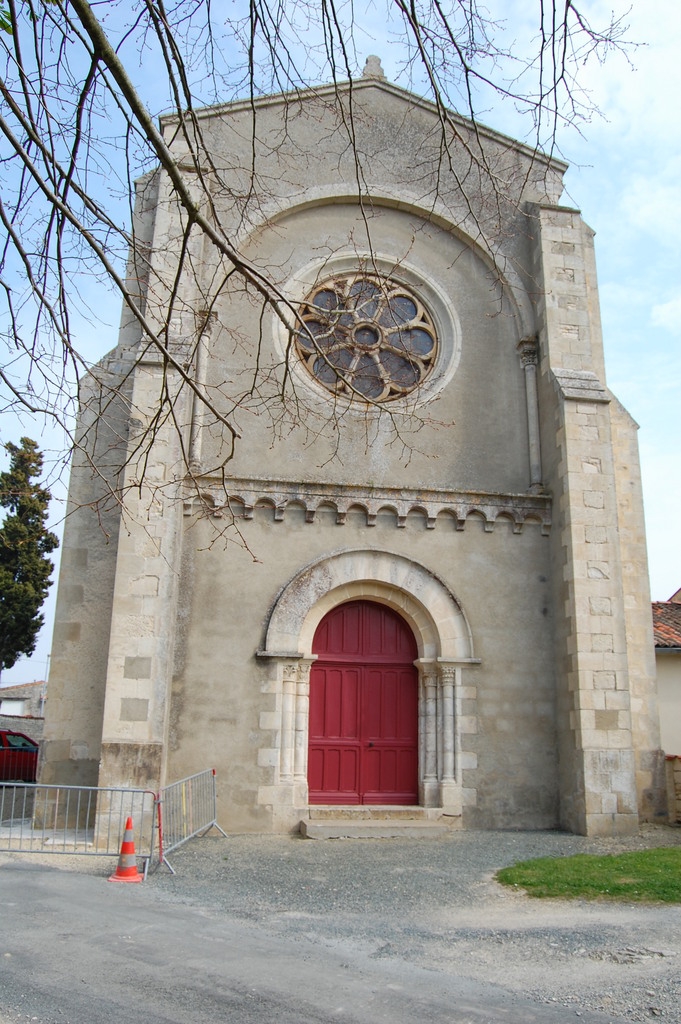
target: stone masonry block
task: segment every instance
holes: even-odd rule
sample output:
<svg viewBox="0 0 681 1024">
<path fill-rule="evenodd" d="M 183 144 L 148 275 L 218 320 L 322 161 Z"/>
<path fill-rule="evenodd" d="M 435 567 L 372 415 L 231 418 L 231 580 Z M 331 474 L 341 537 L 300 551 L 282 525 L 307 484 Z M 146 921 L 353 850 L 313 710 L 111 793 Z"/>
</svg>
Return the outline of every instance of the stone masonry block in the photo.
<svg viewBox="0 0 681 1024">
<path fill-rule="evenodd" d="M 614 651 L 614 638 L 612 634 L 606 633 L 598 633 L 591 636 L 591 651 L 607 653 Z"/>
<path fill-rule="evenodd" d="M 610 598 L 604 597 L 590 597 L 589 602 L 590 611 L 593 615 L 606 616 L 612 616 L 612 603 Z"/>
<path fill-rule="evenodd" d="M 556 304 L 559 309 L 571 312 L 586 310 L 587 306 L 585 298 L 577 292 L 573 294 L 567 294 L 559 295 Z"/>
<path fill-rule="evenodd" d="M 65 601 L 70 605 L 81 604 L 84 602 L 84 588 L 82 584 L 65 584 L 62 588 Z"/>
<path fill-rule="evenodd" d="M 595 725 L 597 729 L 605 730 L 616 729 L 618 726 L 618 711 L 608 710 L 595 710 Z"/>
<path fill-rule="evenodd" d="M 637 815 L 638 811 L 638 803 L 635 792 L 629 789 L 618 792 L 617 797 L 617 810 L 620 815 Z"/>
<path fill-rule="evenodd" d="M 588 789 L 585 795 L 586 814 L 600 814 L 602 810 L 602 796 L 600 792 L 597 792 L 592 789 Z"/>
<path fill-rule="evenodd" d="M 617 727 L 622 730 L 631 731 L 631 714 L 628 708 L 617 711 Z"/>
<path fill-rule="evenodd" d="M 62 554 L 62 565 L 69 568 L 75 568 L 81 570 L 85 569 L 88 564 L 88 549 L 84 548 L 65 548 Z"/>
<path fill-rule="evenodd" d="M 607 734 L 607 746 L 614 750 L 630 750 L 632 746 L 632 738 L 630 730 L 620 729 L 611 730 Z"/>
<path fill-rule="evenodd" d="M 81 622 L 60 622 L 55 625 L 53 637 L 55 643 L 72 642 L 79 642 L 81 635 Z"/>
<path fill-rule="evenodd" d="M 605 704 L 608 709 L 620 711 L 629 710 L 629 695 L 627 691 L 610 689 L 605 692 Z"/>
<path fill-rule="evenodd" d="M 121 698 L 120 720 L 130 722 L 143 722 L 148 721 L 149 701 L 137 698 Z"/>
<path fill-rule="evenodd" d="M 148 596 L 157 596 L 159 592 L 159 577 L 156 575 L 139 576 L 131 580 L 130 587 L 131 594 L 145 597 Z"/>
<path fill-rule="evenodd" d="M 588 476 L 593 475 L 598 475 L 601 471 L 601 459 L 582 460 L 582 473 Z"/>
<path fill-rule="evenodd" d="M 151 669 L 152 659 L 149 657 L 126 657 L 125 660 L 123 674 L 125 678 L 140 679 L 151 678 Z"/>
</svg>

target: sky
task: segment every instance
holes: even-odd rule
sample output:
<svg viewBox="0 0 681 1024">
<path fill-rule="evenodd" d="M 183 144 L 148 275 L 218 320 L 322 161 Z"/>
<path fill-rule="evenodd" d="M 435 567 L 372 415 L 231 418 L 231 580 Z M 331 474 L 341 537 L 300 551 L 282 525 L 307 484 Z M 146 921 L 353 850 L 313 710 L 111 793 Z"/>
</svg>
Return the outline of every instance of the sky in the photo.
<svg viewBox="0 0 681 1024">
<path fill-rule="evenodd" d="M 681 263 L 681 12 L 679 0 L 634 0 L 628 3 L 587 0 L 579 5 L 595 24 L 607 22 L 611 12 L 624 18 L 632 45 L 626 56 L 613 52 L 603 64 L 594 61 L 585 67 L 581 79 L 600 113 L 578 132 L 565 129 L 559 133 L 560 155 L 570 163 L 563 203 L 579 208 L 596 235 L 596 249 L 608 384 L 639 425 L 652 600 L 667 600 L 681 585 Z M 34 656 L 20 660 L 3 674 L 2 685 L 46 679 L 56 592 L 56 581 L 44 609 L 45 621 Z M 398 56 L 390 36 L 378 29 L 366 32 L 366 55 L 378 53 L 389 79 L 397 82 Z M 480 120 L 507 134 L 523 138 L 525 123 L 512 109 L 495 107 L 481 114 Z M 534 6 L 526 0 L 488 0 L 488 8 L 516 24 Z M 108 308 L 109 326 L 101 331 L 101 355 L 115 343 L 116 308 Z M 52 518 L 57 529 L 63 506 L 63 486 L 55 485 Z M 29 429 L 18 423 L 13 441 Z M 10 434 L 3 423 L 3 439 Z"/>
</svg>

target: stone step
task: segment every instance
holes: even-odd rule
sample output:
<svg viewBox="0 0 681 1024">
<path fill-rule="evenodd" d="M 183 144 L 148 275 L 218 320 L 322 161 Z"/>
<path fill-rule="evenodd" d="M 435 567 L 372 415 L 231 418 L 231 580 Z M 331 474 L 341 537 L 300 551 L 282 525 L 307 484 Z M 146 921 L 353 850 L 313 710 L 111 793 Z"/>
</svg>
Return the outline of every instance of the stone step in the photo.
<svg viewBox="0 0 681 1024">
<path fill-rule="evenodd" d="M 303 819 L 300 824 L 300 830 L 302 837 L 310 839 L 339 839 L 362 838 L 366 839 L 401 838 L 435 838 L 449 835 L 453 827 L 445 820 L 423 820 L 391 818 L 344 818 L 319 820 Z"/>
<path fill-rule="evenodd" d="M 427 808 L 411 805 L 311 805 L 308 810 L 308 820 L 350 820 L 355 821 L 372 819 L 389 820 L 404 819 L 417 821 L 428 820 L 435 820 L 441 818 L 441 808 Z"/>
</svg>

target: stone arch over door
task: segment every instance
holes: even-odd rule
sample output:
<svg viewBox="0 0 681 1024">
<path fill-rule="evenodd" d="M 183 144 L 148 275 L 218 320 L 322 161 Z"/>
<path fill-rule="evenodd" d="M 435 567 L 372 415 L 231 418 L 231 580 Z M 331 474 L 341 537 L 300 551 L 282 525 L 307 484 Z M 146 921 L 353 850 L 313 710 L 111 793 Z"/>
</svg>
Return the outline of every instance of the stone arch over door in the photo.
<svg viewBox="0 0 681 1024">
<path fill-rule="evenodd" d="M 462 769 L 474 767 L 475 755 L 464 751 L 465 734 L 475 732 L 475 688 L 462 676 L 467 667 L 476 664 L 471 631 L 460 603 L 438 576 L 412 559 L 386 551 L 346 550 L 323 557 L 301 570 L 279 593 L 272 608 L 266 629 L 265 648 L 257 653 L 271 665 L 268 689 L 276 695 L 276 712 L 267 719 L 276 727 L 276 746 L 262 753 L 262 761 L 272 762 L 272 785 L 261 787 L 260 802 L 272 805 L 274 821 L 295 823 L 296 815 L 306 812 L 308 803 L 307 774 L 310 669 L 315 657 L 312 648 L 315 631 L 327 612 L 345 602 L 362 599 L 385 604 L 399 613 L 412 629 L 418 650 L 419 698 L 419 804 L 459 816 L 462 808 Z M 466 716 L 462 712 L 462 700 L 467 699 Z"/>
</svg>

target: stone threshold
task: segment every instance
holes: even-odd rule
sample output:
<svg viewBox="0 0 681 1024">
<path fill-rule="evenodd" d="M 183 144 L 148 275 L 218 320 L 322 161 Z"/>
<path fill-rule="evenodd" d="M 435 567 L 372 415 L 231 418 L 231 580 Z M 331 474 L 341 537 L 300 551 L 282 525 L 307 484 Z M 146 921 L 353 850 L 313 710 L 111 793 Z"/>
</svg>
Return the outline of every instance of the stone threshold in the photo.
<svg viewBox="0 0 681 1024">
<path fill-rule="evenodd" d="M 441 808 L 426 808 L 415 806 L 375 805 L 345 806 L 331 805 L 309 806 L 308 817 L 300 821 L 300 832 L 303 837 L 311 839 L 356 838 L 435 838 L 446 835 L 453 829 L 460 826 L 460 817 L 443 816 Z"/>
</svg>

